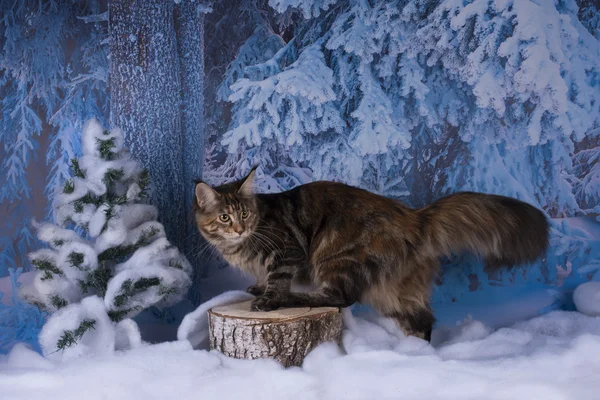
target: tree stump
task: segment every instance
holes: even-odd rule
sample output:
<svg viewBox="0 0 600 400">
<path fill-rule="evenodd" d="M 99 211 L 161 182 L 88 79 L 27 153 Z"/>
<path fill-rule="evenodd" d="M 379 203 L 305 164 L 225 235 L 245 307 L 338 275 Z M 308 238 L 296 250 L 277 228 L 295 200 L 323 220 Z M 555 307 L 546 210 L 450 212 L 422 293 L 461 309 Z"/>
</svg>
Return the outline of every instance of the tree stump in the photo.
<svg viewBox="0 0 600 400">
<path fill-rule="evenodd" d="M 251 301 L 216 307 L 208 311 L 210 348 L 215 349 L 230 357 L 245 359 L 270 358 L 276 360 L 286 367 L 301 365 L 305 357 L 313 348 L 322 343 L 332 341 L 340 345 L 342 329 L 342 316 L 339 308 L 328 307 L 312 308 L 284 308 L 267 312 L 255 312 L 250 310 Z"/>
</svg>

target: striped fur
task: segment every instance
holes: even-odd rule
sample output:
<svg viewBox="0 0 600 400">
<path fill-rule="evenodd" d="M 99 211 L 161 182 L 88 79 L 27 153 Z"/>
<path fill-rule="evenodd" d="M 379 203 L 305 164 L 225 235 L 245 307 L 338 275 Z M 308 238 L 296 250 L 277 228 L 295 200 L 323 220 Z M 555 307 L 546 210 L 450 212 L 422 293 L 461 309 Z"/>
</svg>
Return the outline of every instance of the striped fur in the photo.
<svg viewBox="0 0 600 400">
<path fill-rule="evenodd" d="M 459 193 L 445 197 L 422 209 L 412 209 L 396 201 L 356 188 L 335 182 L 317 182 L 306 184 L 285 192 L 273 194 L 253 194 L 254 169 L 247 177 L 239 181 L 213 188 L 201 182 L 196 185 L 195 217 L 199 231 L 230 263 L 254 275 L 258 282 L 247 290 L 256 295 L 252 308 L 256 310 L 271 310 L 282 307 L 348 306 L 356 302 L 368 303 L 383 315 L 394 318 L 406 333 L 429 340 L 434 320 L 430 306 L 430 287 L 439 270 L 439 258 L 470 251 L 484 259 L 489 270 L 532 262 L 545 254 L 548 245 L 549 225 L 543 213 L 530 205 L 512 198 L 476 193 Z M 290 290 L 292 282 L 312 285 L 316 290 L 302 293 Z"/>
</svg>

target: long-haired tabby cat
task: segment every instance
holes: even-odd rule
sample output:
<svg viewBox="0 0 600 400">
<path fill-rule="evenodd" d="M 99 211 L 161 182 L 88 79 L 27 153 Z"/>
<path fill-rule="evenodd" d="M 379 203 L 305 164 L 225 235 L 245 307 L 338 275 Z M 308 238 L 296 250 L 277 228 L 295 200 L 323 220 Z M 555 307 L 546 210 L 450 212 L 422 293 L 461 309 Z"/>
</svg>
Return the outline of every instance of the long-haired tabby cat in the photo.
<svg viewBox="0 0 600 400">
<path fill-rule="evenodd" d="M 244 179 L 213 188 L 202 182 L 196 184 L 195 219 L 200 232 L 230 263 L 254 275 L 258 282 L 247 290 L 258 297 L 252 302 L 252 309 L 266 311 L 284 307 L 313 307 L 324 306 L 345 307 L 357 302 L 367 303 L 386 316 L 394 318 L 405 333 L 430 340 L 434 320 L 429 302 L 431 285 L 439 269 L 441 257 L 469 251 L 485 259 L 487 270 L 533 262 L 545 253 L 548 245 L 549 225 L 545 215 L 533 206 L 512 198 L 469 192 L 458 193 L 443 198 L 424 208 L 412 209 L 394 200 L 343 184 L 331 182 L 313 182 L 281 193 L 259 194 L 253 192 L 254 169 Z M 294 292 L 290 290 L 292 280 L 314 285 L 317 290 L 310 292 Z"/>
</svg>

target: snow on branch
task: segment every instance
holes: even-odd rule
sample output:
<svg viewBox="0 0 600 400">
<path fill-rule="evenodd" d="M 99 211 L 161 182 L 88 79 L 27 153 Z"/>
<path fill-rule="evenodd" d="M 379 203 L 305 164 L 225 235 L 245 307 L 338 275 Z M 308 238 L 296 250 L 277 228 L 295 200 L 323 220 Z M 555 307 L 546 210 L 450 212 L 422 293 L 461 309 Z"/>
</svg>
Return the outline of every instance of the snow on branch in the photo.
<svg viewBox="0 0 600 400">
<path fill-rule="evenodd" d="M 289 8 L 294 8 L 300 10 L 305 18 L 308 19 L 316 17 L 320 15 L 321 11 L 326 11 L 339 0 L 269 0 L 269 5 L 281 13 L 285 12 Z"/>
<path fill-rule="evenodd" d="M 222 143 L 235 152 L 242 138 L 248 146 L 260 145 L 263 139 L 274 139 L 287 146 L 303 143 L 303 136 L 307 134 L 316 134 L 331 130 L 340 132 L 344 124 L 335 105 L 336 96 L 333 87 L 333 72 L 325 65 L 323 53 L 316 45 L 303 50 L 296 62 L 282 72 L 261 81 L 253 81 L 246 78 L 238 80 L 231 88 L 233 92 L 228 99 L 233 102 L 243 100 L 244 107 L 238 106 L 237 126 L 226 133 Z"/>
</svg>

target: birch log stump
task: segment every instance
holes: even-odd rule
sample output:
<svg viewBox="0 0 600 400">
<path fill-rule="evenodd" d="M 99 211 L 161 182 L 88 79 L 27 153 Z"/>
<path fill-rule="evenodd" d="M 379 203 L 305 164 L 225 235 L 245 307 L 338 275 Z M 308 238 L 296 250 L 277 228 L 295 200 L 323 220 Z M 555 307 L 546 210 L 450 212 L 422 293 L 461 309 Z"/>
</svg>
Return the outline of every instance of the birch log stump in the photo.
<svg viewBox="0 0 600 400">
<path fill-rule="evenodd" d="M 268 358 L 275 359 L 285 367 L 301 365 L 304 358 L 311 350 L 321 343 L 332 341 L 339 344 L 341 340 L 342 326 L 342 316 L 339 308 L 326 307 L 316 308 L 284 308 L 267 312 L 258 312 L 250 311 L 250 301 L 216 307 L 208 311 L 210 348 L 215 349 L 230 357 L 247 359 Z"/>
</svg>

